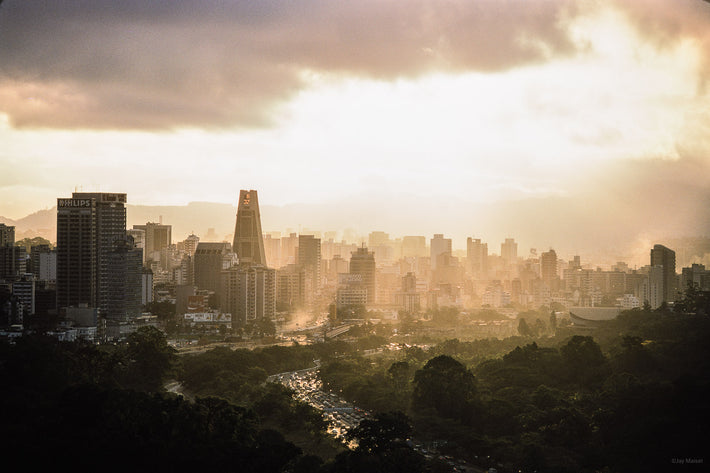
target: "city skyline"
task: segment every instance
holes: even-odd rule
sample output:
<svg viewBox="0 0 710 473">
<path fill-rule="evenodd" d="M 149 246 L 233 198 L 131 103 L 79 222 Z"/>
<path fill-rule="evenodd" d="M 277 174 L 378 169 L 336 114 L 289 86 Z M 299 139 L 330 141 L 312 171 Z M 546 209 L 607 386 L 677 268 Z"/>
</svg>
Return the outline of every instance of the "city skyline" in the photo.
<svg viewBox="0 0 710 473">
<path fill-rule="evenodd" d="M 560 245 L 544 232 L 584 249 L 590 241 L 612 246 L 624 238 L 646 242 L 667 236 L 710 235 L 710 100 L 707 84 L 710 68 L 710 4 L 700 1 L 609 1 L 596 2 L 538 1 L 503 3 L 451 2 L 437 9 L 427 2 L 362 2 L 348 6 L 315 1 L 301 7 L 276 1 L 244 4 L 153 2 L 149 5 L 97 1 L 89 5 L 60 2 L 40 7 L 33 2 L 4 2 L 0 8 L 0 153 L 0 216 L 14 220 L 54 204 L 56 197 L 80 188 L 87 192 L 126 192 L 131 202 L 146 205 L 185 205 L 193 201 L 235 204 L 234 188 L 260 189 L 263 208 L 308 209 L 296 224 L 326 229 L 320 221 L 347 221 L 337 227 L 429 235 L 443 231 L 459 240 L 471 236 L 494 242 L 510 235 L 533 246 Z M 264 215 L 264 230 L 281 230 Z"/>
</svg>

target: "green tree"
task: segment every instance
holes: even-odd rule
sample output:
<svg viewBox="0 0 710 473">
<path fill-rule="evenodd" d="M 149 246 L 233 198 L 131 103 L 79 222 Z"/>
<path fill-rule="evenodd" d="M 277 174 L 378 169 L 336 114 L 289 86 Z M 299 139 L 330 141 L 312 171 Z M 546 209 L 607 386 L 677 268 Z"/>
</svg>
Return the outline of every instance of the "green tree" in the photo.
<svg viewBox="0 0 710 473">
<path fill-rule="evenodd" d="M 575 380 L 588 387 L 602 381 L 608 373 L 608 363 L 606 358 L 603 354 L 600 347 L 591 336 L 574 335 L 568 342 L 560 348 L 560 354 L 565 365 L 568 379 Z"/>
<path fill-rule="evenodd" d="M 174 366 L 177 360 L 176 350 L 168 345 L 164 333 L 154 327 L 148 326 L 139 329 L 128 336 L 125 351 L 127 366 L 124 380 L 127 386 L 141 391 L 154 392 L 160 391 L 170 371 Z"/>
<path fill-rule="evenodd" d="M 370 453 L 379 453 L 390 450 L 405 442 L 411 433 L 412 429 L 409 418 L 403 413 L 399 411 L 380 413 L 376 415 L 374 419 L 366 419 L 361 421 L 359 425 L 352 429 L 347 434 L 347 438 L 357 440 L 358 444 L 358 449 Z"/>
<path fill-rule="evenodd" d="M 423 368 L 416 372 L 414 377 L 413 406 L 420 408 L 433 408 L 441 417 L 456 418 L 470 417 L 476 392 L 474 375 L 461 363 L 447 355 L 440 355 L 428 361 Z"/>
<path fill-rule="evenodd" d="M 406 361 L 399 361 L 391 364 L 388 370 L 388 374 L 392 379 L 396 390 L 400 391 L 405 389 L 409 380 L 410 370 L 411 369 L 410 364 Z"/>
</svg>

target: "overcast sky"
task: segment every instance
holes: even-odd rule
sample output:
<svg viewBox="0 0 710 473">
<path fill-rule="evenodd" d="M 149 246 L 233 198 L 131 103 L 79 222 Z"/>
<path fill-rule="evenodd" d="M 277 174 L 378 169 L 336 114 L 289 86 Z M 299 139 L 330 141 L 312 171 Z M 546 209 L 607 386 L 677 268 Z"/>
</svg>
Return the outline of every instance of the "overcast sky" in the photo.
<svg viewBox="0 0 710 473">
<path fill-rule="evenodd" d="M 534 199 L 578 202 L 593 222 L 600 213 L 649 221 L 674 216 L 667 233 L 710 231 L 710 3 L 700 0 L 491 0 L 487 1 L 361 0 L 160 1 L 126 0 L 59 1 L 5 0 L 0 7 L 0 215 L 14 219 L 53 205 L 80 185 L 85 190 L 126 192 L 132 204 L 185 204 L 191 201 L 236 202 L 239 188 L 258 189 L 262 205 L 339 202 L 400 206 L 409 201 L 426 208 L 444 200 L 469 205 Z M 471 234 L 497 231 L 472 226 Z"/>
</svg>

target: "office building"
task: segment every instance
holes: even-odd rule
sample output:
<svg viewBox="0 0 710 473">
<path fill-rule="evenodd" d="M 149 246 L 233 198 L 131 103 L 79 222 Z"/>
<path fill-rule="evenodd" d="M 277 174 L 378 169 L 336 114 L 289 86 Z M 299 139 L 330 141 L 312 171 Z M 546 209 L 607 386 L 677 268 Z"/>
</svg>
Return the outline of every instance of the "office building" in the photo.
<svg viewBox="0 0 710 473">
<path fill-rule="evenodd" d="M 257 191 L 255 190 L 240 190 L 240 194 L 233 241 L 233 248 L 239 260 L 239 264 L 249 264 L 266 265 L 266 260 L 263 242 Z"/>
<path fill-rule="evenodd" d="M 363 288 L 367 291 L 366 298 L 367 304 L 374 304 L 376 296 L 376 269 L 374 253 L 370 252 L 365 246 L 359 248 L 351 254 L 350 264 L 349 262 L 350 275 L 361 275 Z"/>
<path fill-rule="evenodd" d="M 101 315 L 114 322 L 126 322 L 141 315 L 143 295 L 143 278 L 142 249 L 135 248 L 132 237 L 126 235 L 125 239 L 114 242 L 113 249 L 108 256 L 108 265 L 110 269 L 108 281 L 108 291 L 105 312 Z"/>
<path fill-rule="evenodd" d="M 125 193 L 73 193 L 71 201 L 80 201 L 89 199 L 95 202 L 94 226 L 96 269 L 96 305 L 92 306 L 99 308 L 99 315 L 106 316 L 109 312 L 112 270 L 110 263 L 110 256 L 114 249 L 114 243 L 125 240 L 126 234 L 126 211 L 125 204 L 127 200 Z"/>
<path fill-rule="evenodd" d="M 57 206 L 57 308 L 62 308 L 83 306 L 97 308 L 99 315 L 115 322 L 121 322 L 141 312 L 134 307 L 140 307 L 141 298 L 140 291 L 141 273 L 142 250 L 135 248 L 133 239 L 126 236 L 126 193 L 73 193 L 72 198 L 58 198 Z"/>
<path fill-rule="evenodd" d="M 88 198 L 59 198 L 57 202 L 57 303 L 58 309 L 84 304 L 89 307 L 97 308 L 97 274 L 98 270 L 97 253 L 96 200 Z"/>
<path fill-rule="evenodd" d="M 232 266 L 235 261 L 235 256 L 232 252 L 232 246 L 228 243 L 199 242 L 195 251 L 193 263 L 193 270 L 194 284 L 200 289 L 214 292 L 218 298 L 221 291 L 221 272 Z"/>
</svg>

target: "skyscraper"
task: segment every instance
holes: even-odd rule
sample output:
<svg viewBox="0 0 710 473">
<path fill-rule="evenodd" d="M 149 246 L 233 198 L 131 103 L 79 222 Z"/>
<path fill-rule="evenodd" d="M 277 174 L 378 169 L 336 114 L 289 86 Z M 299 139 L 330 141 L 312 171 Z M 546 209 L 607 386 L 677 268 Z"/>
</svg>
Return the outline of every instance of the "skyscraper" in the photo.
<svg viewBox="0 0 710 473">
<path fill-rule="evenodd" d="M 350 275 L 360 275 L 362 278 L 362 285 L 366 288 L 367 292 L 366 300 L 368 304 L 372 304 L 375 302 L 376 290 L 376 269 L 374 253 L 369 251 L 366 247 L 361 247 L 351 254 L 350 265 Z"/>
<path fill-rule="evenodd" d="M 298 245 L 298 265 L 303 268 L 305 275 L 305 294 L 307 303 L 311 303 L 314 299 L 315 295 L 319 292 L 321 284 L 321 240 L 311 235 L 299 235 Z"/>
<path fill-rule="evenodd" d="M 135 286 L 140 283 L 140 275 L 133 266 L 139 250 L 135 250 L 132 239 L 126 240 L 126 193 L 74 193 L 70 199 L 59 198 L 57 202 L 57 308 L 63 308 L 83 304 L 100 309 L 98 314 L 116 321 L 123 321 L 134 314 L 135 310 L 123 310 L 135 302 L 126 303 L 125 297 L 135 297 Z M 124 253 L 121 257 L 115 253 L 120 246 L 120 251 L 131 251 L 130 256 Z M 127 268 L 124 263 L 127 257 L 131 262 Z M 117 294 L 123 294 L 119 300 Z"/>
<path fill-rule="evenodd" d="M 118 240 L 114 242 L 112 250 L 108 256 L 108 265 L 110 269 L 108 281 L 109 281 L 105 317 L 111 321 L 124 322 L 141 315 L 143 266 L 142 261 L 142 250 L 135 247 L 132 237 L 127 236 L 122 240 Z"/>
<path fill-rule="evenodd" d="M 676 256 L 674 251 L 660 244 L 656 244 L 651 250 L 650 255 L 650 266 L 662 266 L 662 281 L 661 298 L 663 302 L 671 302 L 675 300 L 677 291 L 677 277 L 675 269 L 676 263 Z"/>
<path fill-rule="evenodd" d="M 241 190 L 240 195 L 235 227 L 233 249 L 237 256 L 237 264 L 223 270 L 221 274 L 222 309 L 232 313 L 234 322 L 241 325 L 249 321 L 263 319 L 272 319 L 275 314 L 275 293 L 276 271 L 266 267 L 266 262 L 258 201 L 257 190 Z M 201 242 L 198 246 L 198 253 L 200 248 Z"/>
<path fill-rule="evenodd" d="M 126 210 L 125 205 L 127 198 L 125 193 L 73 193 L 73 199 L 90 199 L 96 202 L 95 225 L 95 237 L 97 269 L 96 275 L 97 279 L 96 291 L 97 301 L 100 315 L 105 315 L 109 313 L 111 282 L 111 277 L 110 255 L 113 251 L 116 242 L 125 240 L 126 232 Z"/>
<path fill-rule="evenodd" d="M 57 204 L 57 309 L 85 304 L 91 307 L 97 307 L 97 276 L 98 266 L 97 262 L 96 227 L 96 203 L 95 199 L 77 198 L 58 198 Z"/>
<path fill-rule="evenodd" d="M 234 234 L 233 247 L 233 251 L 237 254 L 240 264 L 255 264 L 266 265 L 265 251 L 264 250 L 257 191 L 255 190 L 240 190 L 240 194 Z"/>
</svg>

